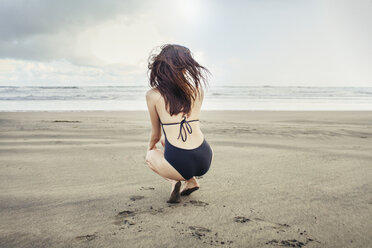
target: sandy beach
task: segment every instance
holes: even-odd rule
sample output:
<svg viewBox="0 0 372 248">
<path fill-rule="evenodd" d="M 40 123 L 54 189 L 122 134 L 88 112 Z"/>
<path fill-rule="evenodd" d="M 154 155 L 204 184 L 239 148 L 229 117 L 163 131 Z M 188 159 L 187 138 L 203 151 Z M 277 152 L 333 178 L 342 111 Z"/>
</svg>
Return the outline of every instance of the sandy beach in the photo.
<svg viewBox="0 0 372 248">
<path fill-rule="evenodd" d="M 201 127 L 205 137 L 213 149 L 214 157 L 210 171 L 199 179 L 201 189 L 184 198 L 180 204 L 166 204 L 171 188 L 170 183 L 151 171 L 145 163 L 145 156 L 150 130 L 150 123 L 147 111 L 120 112 L 36 112 L 0 113 L 0 247 L 279 247 L 372 247 L 372 112 L 342 112 L 205 111 L 201 114 Z"/>
</svg>

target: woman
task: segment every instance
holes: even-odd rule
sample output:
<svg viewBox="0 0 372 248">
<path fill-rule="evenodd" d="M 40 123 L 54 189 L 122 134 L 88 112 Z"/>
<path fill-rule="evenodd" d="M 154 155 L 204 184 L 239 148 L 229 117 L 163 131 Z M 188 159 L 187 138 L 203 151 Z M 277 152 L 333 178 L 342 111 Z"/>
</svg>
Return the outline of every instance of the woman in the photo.
<svg viewBox="0 0 372 248">
<path fill-rule="evenodd" d="M 151 89 L 146 94 L 146 99 L 152 125 L 152 129 L 148 149 L 146 156 L 146 161 L 149 167 L 155 172 L 166 179 L 172 182 L 172 188 L 170 197 L 167 202 L 172 203 L 180 203 L 180 195 L 188 195 L 199 188 L 200 186 L 195 177 L 205 174 L 208 170 L 212 161 L 213 152 L 203 135 L 200 129 L 199 117 L 204 94 L 201 83 L 206 84 L 205 72 L 210 72 L 194 60 L 189 49 L 185 47 L 177 45 L 163 45 L 159 54 L 150 56 L 149 63 L 150 78 L 149 78 Z M 160 149 L 156 148 L 156 144 L 160 141 L 164 148 L 164 154 Z M 186 181 L 183 187 L 181 191 L 181 181 Z M 161 128 L 165 136 L 161 139 Z"/>
</svg>

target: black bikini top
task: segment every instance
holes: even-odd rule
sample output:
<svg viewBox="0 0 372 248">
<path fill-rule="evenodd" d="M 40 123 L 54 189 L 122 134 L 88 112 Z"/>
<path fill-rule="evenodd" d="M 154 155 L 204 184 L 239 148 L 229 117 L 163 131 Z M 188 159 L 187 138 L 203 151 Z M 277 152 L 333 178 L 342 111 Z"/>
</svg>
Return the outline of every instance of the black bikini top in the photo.
<svg viewBox="0 0 372 248">
<path fill-rule="evenodd" d="M 190 124 L 189 123 L 189 122 L 198 121 L 200 120 L 186 120 L 186 116 L 184 116 L 182 121 L 181 122 L 171 123 L 161 123 L 161 125 L 173 125 L 180 124 L 180 131 L 179 135 L 177 139 L 179 139 L 181 137 L 183 142 L 185 142 L 187 140 L 187 136 L 186 129 L 189 134 L 193 133 L 192 132 L 192 129 Z M 165 135 L 164 128 L 163 130 L 163 131 Z M 184 136 L 183 134 L 184 132 Z"/>
</svg>

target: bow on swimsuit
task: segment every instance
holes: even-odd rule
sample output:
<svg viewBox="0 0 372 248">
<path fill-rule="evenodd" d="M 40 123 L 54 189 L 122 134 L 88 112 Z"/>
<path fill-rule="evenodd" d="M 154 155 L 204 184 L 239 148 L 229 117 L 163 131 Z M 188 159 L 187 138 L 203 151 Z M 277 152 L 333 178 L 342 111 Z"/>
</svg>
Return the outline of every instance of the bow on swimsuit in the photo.
<svg viewBox="0 0 372 248">
<path fill-rule="evenodd" d="M 161 123 L 162 129 L 164 133 L 165 137 L 165 141 L 164 156 L 167 161 L 181 174 L 184 179 L 188 180 L 195 176 L 200 176 L 205 174 L 209 169 L 210 165 L 212 161 L 212 150 L 210 146 L 207 142 L 205 137 L 202 144 L 196 148 L 190 149 L 186 149 L 177 147 L 171 144 L 168 140 L 163 125 L 173 125 L 180 124 L 180 132 L 178 138 L 182 137 L 181 138 L 184 143 L 187 139 L 187 133 L 192 134 L 192 128 L 189 122 L 198 121 L 200 120 L 186 120 L 185 115 L 181 122 L 171 123 Z"/>
</svg>

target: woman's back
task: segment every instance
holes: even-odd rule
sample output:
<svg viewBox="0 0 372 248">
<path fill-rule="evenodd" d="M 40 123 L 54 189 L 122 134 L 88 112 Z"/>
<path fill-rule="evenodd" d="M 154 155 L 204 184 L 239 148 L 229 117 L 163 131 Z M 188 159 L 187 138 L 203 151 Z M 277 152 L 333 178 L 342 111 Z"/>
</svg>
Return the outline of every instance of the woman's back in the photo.
<svg viewBox="0 0 372 248">
<path fill-rule="evenodd" d="M 171 116 L 166 109 L 165 100 L 157 90 L 158 98 L 156 105 L 156 109 L 158 113 L 161 123 L 165 124 L 170 123 L 181 123 L 185 115 L 187 123 L 183 123 L 184 127 L 182 129 L 181 124 L 167 125 L 163 125 L 163 129 L 165 133 L 167 139 L 169 143 L 176 147 L 184 149 L 192 149 L 196 148 L 202 144 L 204 139 L 204 136 L 201 131 L 200 126 L 200 121 L 191 121 L 194 120 L 200 120 L 200 112 L 203 100 L 204 92 L 200 86 L 198 96 L 195 97 L 195 100 L 192 104 L 191 110 L 188 116 L 183 113 Z M 191 133 L 186 130 L 190 129 L 186 127 L 187 126 L 191 127 Z M 181 131 L 184 138 L 185 142 L 180 135 Z"/>
</svg>

